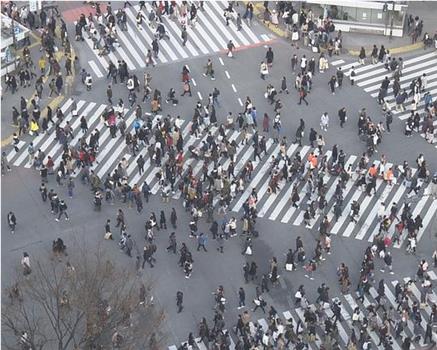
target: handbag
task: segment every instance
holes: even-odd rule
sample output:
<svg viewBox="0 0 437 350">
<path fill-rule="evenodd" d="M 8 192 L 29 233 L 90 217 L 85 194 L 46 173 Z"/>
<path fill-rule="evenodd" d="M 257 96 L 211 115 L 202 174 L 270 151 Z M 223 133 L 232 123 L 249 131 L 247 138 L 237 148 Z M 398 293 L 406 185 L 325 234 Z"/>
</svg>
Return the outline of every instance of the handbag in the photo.
<svg viewBox="0 0 437 350">
<path fill-rule="evenodd" d="M 299 33 L 297 32 L 293 32 L 292 35 L 292 41 L 295 41 L 299 39 Z"/>
<path fill-rule="evenodd" d="M 232 51 L 229 51 L 227 55 L 229 56 L 227 57 L 233 57 Z"/>
<path fill-rule="evenodd" d="M 107 232 L 106 234 L 105 232 L 104 239 L 108 240 L 112 240 L 112 234 L 111 232 Z"/>
<path fill-rule="evenodd" d="M 285 266 L 287 271 L 292 271 L 293 269 L 293 264 L 286 264 Z"/>
</svg>

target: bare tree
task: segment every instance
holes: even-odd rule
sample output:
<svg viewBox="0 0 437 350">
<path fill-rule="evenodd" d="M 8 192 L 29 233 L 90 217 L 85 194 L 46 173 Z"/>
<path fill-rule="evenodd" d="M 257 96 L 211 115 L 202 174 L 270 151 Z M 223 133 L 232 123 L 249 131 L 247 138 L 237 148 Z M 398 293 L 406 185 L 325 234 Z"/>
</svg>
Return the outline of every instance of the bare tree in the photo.
<svg viewBox="0 0 437 350">
<path fill-rule="evenodd" d="M 153 286 L 152 281 L 141 281 L 132 269 L 119 267 L 111 263 L 100 245 L 95 253 L 86 248 L 77 247 L 74 255 L 70 255 L 68 262 L 57 259 L 34 259 L 31 274 L 26 276 L 18 275 L 16 284 L 10 291 L 10 302 L 4 302 L 2 306 L 2 342 L 6 349 L 57 349 L 61 350 L 74 349 L 92 349 L 107 348 L 111 345 L 123 349 L 158 348 L 164 339 L 160 331 L 164 315 L 163 310 L 151 302 Z"/>
</svg>

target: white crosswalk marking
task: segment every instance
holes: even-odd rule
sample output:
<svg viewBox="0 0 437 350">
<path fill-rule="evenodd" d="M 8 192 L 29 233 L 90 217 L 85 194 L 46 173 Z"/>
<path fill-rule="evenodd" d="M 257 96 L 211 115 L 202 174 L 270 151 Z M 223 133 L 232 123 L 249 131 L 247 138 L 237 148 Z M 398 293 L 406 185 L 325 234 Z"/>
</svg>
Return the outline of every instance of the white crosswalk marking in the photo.
<svg viewBox="0 0 437 350">
<path fill-rule="evenodd" d="M 340 301 L 341 314 L 343 319 L 336 322 L 340 337 L 340 348 L 346 348 L 352 331 L 359 332 L 359 324 L 352 325 L 351 315 L 357 307 L 360 311 L 361 319 L 362 322 L 364 316 L 368 314 L 367 308 L 370 304 L 377 305 L 376 298 L 378 294 L 375 288 L 371 286 L 370 291 L 370 296 L 365 294 L 364 303 L 357 303 L 355 295 L 347 294 L 340 295 L 331 300 Z M 278 314 L 278 317 L 281 318 L 284 325 L 289 319 L 293 320 L 293 326 L 295 330 L 298 320 L 305 324 L 304 310 L 301 308 L 295 308 Z M 397 281 L 392 281 L 384 284 L 385 290 L 386 308 L 391 307 L 396 310 L 398 305 L 395 299 L 394 292 Z M 421 333 L 424 334 L 428 320 L 431 314 L 430 302 L 425 309 L 418 309 L 422 316 L 422 320 L 419 326 Z M 322 344 L 321 339 L 324 338 L 323 326 L 315 328 L 317 335 L 315 343 L 308 344 L 311 349 L 320 349 Z M 420 292 L 416 283 L 412 283 L 410 289 L 412 293 L 409 297 L 411 306 L 411 302 L 416 302 L 420 305 Z M 368 333 L 370 336 L 372 348 L 379 349 L 378 343 L 380 339 L 377 330 L 372 330 L 369 326 Z M 403 337 L 397 338 L 394 337 L 394 328 L 389 332 L 393 337 L 393 349 L 402 350 L 402 345 Z M 321 320 L 329 317 L 333 319 L 333 311 L 328 307 L 319 311 Z M 267 322 L 263 317 L 249 324 L 252 330 L 256 322 L 262 326 L 263 332 L 269 328 Z M 412 321 L 408 318 L 404 333 L 413 338 L 413 330 L 414 326 Z M 378 310 L 376 314 L 377 316 L 378 324 L 382 324 L 383 310 Z M 429 271 L 428 275 L 433 282 L 437 280 L 437 276 L 433 271 Z M 403 279 L 402 283 L 406 283 L 412 279 L 407 277 Z M 231 339 L 233 344 L 237 337 L 232 333 Z M 310 309 L 316 311 L 316 305 L 310 304 Z M 433 331 L 432 338 L 436 341 L 437 335 Z M 175 345 L 167 347 L 170 350 L 175 350 Z M 201 350 L 204 344 L 198 346 Z"/>
<path fill-rule="evenodd" d="M 271 40 L 272 36 L 265 33 L 256 34 L 243 22 L 241 30 L 237 30 L 236 24 L 231 20 L 228 26 L 223 16 L 224 2 L 205 2 L 204 7 L 205 11 L 198 11 L 196 25 L 186 25 L 188 39 L 185 46 L 182 45 L 181 32 L 181 25 L 178 19 L 172 19 L 166 15 L 162 16 L 163 24 L 170 39 L 159 40 L 159 51 L 156 63 L 163 63 L 204 55 L 216 53 L 227 48 L 227 44 L 231 39 L 236 47 L 247 46 Z M 97 78 L 103 78 L 111 60 L 117 66 L 117 61 L 122 59 L 126 62 L 130 70 L 143 69 L 146 65 L 146 55 L 155 36 L 156 28 L 151 28 L 147 18 L 152 8 L 152 4 L 147 1 L 142 12 L 145 18 L 139 28 L 135 20 L 139 10 L 139 5 L 124 8 L 127 16 L 126 31 L 117 30 L 117 41 L 114 45 L 114 50 L 104 56 L 99 56 L 99 49 L 93 49 L 93 41 L 84 33 L 85 43 L 97 58 L 88 62 L 90 69 Z"/>
<path fill-rule="evenodd" d="M 60 126 L 64 126 L 68 120 L 73 130 L 73 137 L 67 144 L 75 148 L 83 136 L 89 142 L 92 130 L 97 130 L 101 132 L 99 140 L 99 150 L 96 160 L 91 168 L 102 179 L 116 168 L 121 158 L 126 158 L 128 165 L 126 171 L 129 185 L 148 183 L 153 194 L 157 194 L 161 188 L 156 173 L 161 169 L 149 158 L 147 146 L 141 145 L 137 155 L 132 156 L 119 132 L 115 138 L 111 137 L 110 130 L 105 124 L 101 115 L 107 106 L 97 104 L 93 102 L 77 101 L 78 118 L 73 119 L 71 110 L 72 100 L 67 102 L 61 107 L 66 116 Z M 375 219 L 381 201 L 386 201 L 387 213 L 394 202 L 401 208 L 407 196 L 405 187 L 401 183 L 391 186 L 378 177 L 376 187 L 377 195 L 368 196 L 354 185 L 356 178 L 347 181 L 343 190 L 344 205 L 342 214 L 330 229 L 330 233 L 371 241 L 378 231 L 379 226 Z M 261 160 L 251 161 L 254 167 L 251 178 L 245 185 L 244 191 L 236 194 L 230 203 L 231 210 L 237 212 L 241 210 L 253 188 L 257 189 L 258 201 L 256 205 L 259 217 L 286 223 L 291 222 L 295 225 L 302 225 L 304 209 L 291 207 L 290 199 L 295 181 L 286 183 L 282 179 L 276 194 L 268 191 L 271 178 L 270 169 L 272 156 L 278 157 L 280 145 L 274 143 L 273 138 L 267 138 L 266 143 L 267 152 Z M 225 130 L 226 137 L 229 142 L 235 142 L 237 146 L 234 158 L 234 174 L 237 178 L 254 153 L 250 135 L 245 143 L 243 133 L 238 130 Z M 197 138 L 191 135 L 191 122 L 181 120 L 184 147 L 183 152 L 186 158 L 183 169 L 184 174 L 190 164 L 194 176 L 201 177 L 204 160 L 197 160 L 188 156 L 188 147 L 192 146 L 198 148 L 208 135 L 203 130 Z M 429 190 L 425 189 L 425 195 L 421 197 L 417 203 L 412 205 L 412 216 L 420 214 L 423 220 L 423 227 L 418 234 L 418 240 L 429 230 L 437 208 L 437 201 L 428 195 Z M 55 131 L 34 138 L 35 149 L 41 148 L 46 154 L 52 156 L 56 169 L 62 158 L 62 145 L 55 140 Z M 329 220 L 333 219 L 334 196 L 338 178 L 327 173 L 324 177 L 327 205 L 326 210 Z M 13 165 L 31 168 L 28 162 L 27 142 L 23 142 L 18 154 L 12 149 L 7 155 Z M 287 155 L 290 159 L 297 151 L 306 163 L 306 155 L 312 150 L 308 145 L 298 149 L 297 144 L 290 144 L 287 150 Z M 355 200 L 361 203 L 359 223 L 355 224 L 348 220 L 351 202 Z M 135 118 L 133 110 L 125 109 L 126 132 L 134 133 L 133 125 Z M 218 163 L 223 171 L 227 170 L 231 160 L 220 155 Z M 144 173 L 140 175 L 136 162 L 141 154 L 145 159 Z M 306 200 L 306 185 L 299 181 L 300 203 Z M 323 215 L 317 211 L 309 229 L 316 229 Z M 87 119 L 89 131 L 84 134 L 80 128 L 80 119 L 83 115 Z M 355 164 L 357 157 L 351 154 L 347 159 L 345 167 Z M 394 248 L 400 248 L 404 242 L 406 235 L 402 235 L 400 244 L 395 244 Z M 176 190 L 172 198 L 178 200 L 181 196 L 181 191 Z M 394 232 L 394 223 L 389 229 L 387 236 L 392 236 Z M 218 127 L 211 127 L 210 132 L 215 136 L 218 131 Z M 155 116 L 152 122 L 153 128 L 161 116 Z M 208 173 L 213 170 L 214 165 L 212 161 L 208 165 Z M 212 204 L 217 205 L 220 198 L 216 195 Z M 164 154 L 160 164 L 164 164 L 168 156 Z M 327 151 L 324 155 L 329 159 L 331 151 Z M 178 177 L 175 184 L 176 188 L 181 179 Z M 386 164 L 387 170 L 392 164 Z M 71 176 L 78 176 L 77 171 Z M 380 165 L 377 160 L 374 165 Z"/>
<path fill-rule="evenodd" d="M 349 71 L 345 72 L 353 65 L 357 68 L 355 70 L 356 74 L 355 79 L 356 85 L 362 88 L 374 98 L 378 97 L 381 84 L 385 77 L 390 78 L 390 84 L 385 99 L 390 106 L 394 115 L 401 120 L 405 120 L 409 118 L 411 111 L 416 111 L 421 115 L 425 113 L 424 106 L 424 96 L 425 92 L 429 92 L 433 97 L 437 92 L 437 53 L 433 51 L 404 60 L 404 66 L 400 80 L 400 85 L 401 93 L 404 88 L 409 94 L 411 90 L 410 86 L 412 81 L 420 77 L 424 74 L 426 75 L 426 87 L 425 91 L 421 92 L 421 97 L 419 102 L 416 106 L 417 110 L 413 109 L 413 95 L 407 97 L 404 103 L 405 111 L 396 110 L 396 100 L 393 91 L 393 72 L 385 68 L 383 63 L 380 62 L 374 65 L 370 64 L 364 66 L 360 66 L 356 63 L 347 64 L 340 67 L 349 77 Z M 434 129 L 434 140 L 437 136 L 437 121 L 433 121 Z M 420 131 L 420 136 L 424 138 L 426 135 Z M 437 148 L 437 143 L 434 147 Z"/>
<path fill-rule="evenodd" d="M 104 77 L 104 74 L 102 73 L 101 72 L 94 60 L 89 60 L 88 62 L 92 70 L 98 78 L 100 78 Z"/>
</svg>

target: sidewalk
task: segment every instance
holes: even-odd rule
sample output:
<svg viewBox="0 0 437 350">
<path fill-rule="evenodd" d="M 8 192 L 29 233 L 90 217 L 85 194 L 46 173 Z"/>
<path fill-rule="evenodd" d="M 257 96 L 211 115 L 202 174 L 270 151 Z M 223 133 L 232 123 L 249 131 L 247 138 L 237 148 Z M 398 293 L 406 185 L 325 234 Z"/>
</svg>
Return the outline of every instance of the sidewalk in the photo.
<svg viewBox="0 0 437 350">
<path fill-rule="evenodd" d="M 374 44 L 379 47 L 383 45 L 390 50 L 392 54 L 400 54 L 424 48 L 420 37 L 418 42 L 414 44 L 411 43 L 411 38 L 405 34 L 403 38 L 394 37 L 390 40 L 387 36 L 350 32 L 343 32 L 343 51 L 353 56 L 358 56 L 360 48 L 364 46 L 367 52 L 371 51 Z M 435 25 L 435 17 L 434 15 L 437 10 L 437 3 L 433 2 L 409 2 L 408 14 L 417 15 L 424 21 L 424 27 L 422 33 L 428 32 L 432 37 L 437 30 L 437 25 Z M 272 32 L 281 37 L 287 38 L 288 36 L 283 20 L 279 17 L 279 26 L 276 27 L 270 23 L 265 24 Z M 264 2 L 254 2 L 254 14 L 262 24 L 263 22 Z M 270 9 L 273 9 L 274 3 L 269 1 Z"/>
</svg>

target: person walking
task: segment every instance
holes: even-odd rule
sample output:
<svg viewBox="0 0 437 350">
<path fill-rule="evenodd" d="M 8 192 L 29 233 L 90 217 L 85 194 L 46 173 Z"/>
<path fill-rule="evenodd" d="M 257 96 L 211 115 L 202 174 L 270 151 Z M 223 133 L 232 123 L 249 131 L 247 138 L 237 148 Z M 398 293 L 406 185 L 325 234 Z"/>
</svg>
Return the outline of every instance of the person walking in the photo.
<svg viewBox="0 0 437 350">
<path fill-rule="evenodd" d="M 307 93 L 304 87 L 300 87 L 298 93 L 299 91 L 299 100 L 298 104 L 300 105 L 302 102 L 303 101 L 305 102 L 307 106 L 309 105 L 308 101 L 306 99 Z"/>
<path fill-rule="evenodd" d="M 202 247 L 205 252 L 207 252 L 206 246 L 207 240 L 207 236 L 202 232 L 197 238 L 197 243 L 198 243 L 197 247 L 197 251 L 199 251 L 201 247 Z"/>
<path fill-rule="evenodd" d="M 245 306 L 245 292 L 243 288 L 241 287 L 240 287 L 238 292 L 239 298 L 239 304 L 238 309 L 244 308 Z"/>
<path fill-rule="evenodd" d="M 16 219 L 15 215 L 11 210 L 7 215 L 7 219 L 9 227 L 11 231 L 11 234 L 14 234 L 15 232 L 16 223 Z"/>
<path fill-rule="evenodd" d="M 67 206 L 64 200 L 60 200 L 59 205 L 59 214 L 57 218 L 54 219 L 59 222 L 59 221 L 63 214 L 64 216 L 65 214 L 65 220 L 69 221 L 69 217 L 67 213 Z"/>
<path fill-rule="evenodd" d="M 172 208 L 171 214 L 170 217 L 170 222 L 174 230 L 175 229 L 177 228 L 177 216 L 175 208 Z"/>
<path fill-rule="evenodd" d="M 390 133 L 391 131 L 390 126 L 393 122 L 393 116 L 391 111 L 387 111 L 385 114 L 386 128 L 387 133 Z"/>
<path fill-rule="evenodd" d="M 346 111 L 346 107 L 342 107 L 338 112 L 338 114 L 340 122 L 340 126 L 342 129 L 347 119 Z"/>
<path fill-rule="evenodd" d="M 335 75 L 333 75 L 329 81 L 328 84 L 330 87 L 330 88 L 332 95 L 335 95 L 335 89 L 338 83 L 337 84 L 337 79 Z"/>
<path fill-rule="evenodd" d="M 260 68 L 260 75 L 261 79 L 265 80 L 266 77 L 269 73 L 268 69 L 268 65 L 263 61 L 261 61 Z"/>
<path fill-rule="evenodd" d="M 320 124 L 320 128 L 321 126 L 322 131 L 327 131 L 329 126 L 329 117 L 327 112 L 324 112 L 321 117 Z"/>
<path fill-rule="evenodd" d="M 21 260 L 21 264 L 23 269 L 23 275 L 26 276 L 30 274 L 31 272 L 30 258 L 27 252 L 24 252 Z"/>
<path fill-rule="evenodd" d="M 186 46 L 186 43 L 188 39 L 188 34 L 186 26 L 182 26 L 181 33 L 182 45 L 185 46 Z"/>
<path fill-rule="evenodd" d="M 181 291 L 177 291 L 176 295 L 176 299 L 177 311 L 178 309 L 177 313 L 180 313 L 183 309 L 184 308 L 183 303 L 183 292 Z"/>
<path fill-rule="evenodd" d="M 113 103 L 112 100 L 113 94 L 111 85 L 108 85 L 106 92 L 107 98 L 110 105 L 114 104 Z"/>
</svg>

